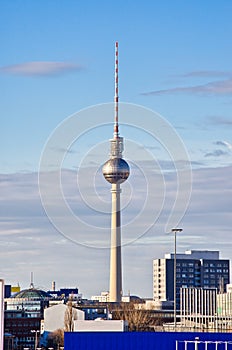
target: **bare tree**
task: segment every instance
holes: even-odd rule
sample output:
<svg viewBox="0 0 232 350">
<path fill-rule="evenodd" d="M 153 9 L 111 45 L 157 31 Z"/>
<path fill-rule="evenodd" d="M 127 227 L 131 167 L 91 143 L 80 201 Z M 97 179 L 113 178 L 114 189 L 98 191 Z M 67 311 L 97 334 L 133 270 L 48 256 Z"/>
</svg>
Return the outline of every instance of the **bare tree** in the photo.
<svg viewBox="0 0 232 350">
<path fill-rule="evenodd" d="M 73 332 L 74 330 L 74 320 L 77 319 L 77 310 L 73 308 L 73 303 L 72 299 L 74 299 L 71 297 L 67 304 L 67 308 L 65 312 L 64 319 L 64 331 L 69 332 Z"/>
<path fill-rule="evenodd" d="M 151 316 L 151 310 L 147 310 L 138 307 L 138 303 L 134 302 L 130 302 L 128 303 L 120 303 L 120 304 L 116 306 L 112 306 L 112 305 L 108 308 L 110 308 L 112 313 L 113 319 L 125 320 L 129 323 L 128 324 L 129 331 L 144 331 L 151 330 L 150 326 L 151 326 L 152 321 Z"/>
<path fill-rule="evenodd" d="M 58 329 L 53 332 L 49 334 L 48 338 L 48 342 L 47 346 L 52 347 L 56 348 L 54 349 L 59 349 L 60 346 L 64 346 L 64 330 L 62 329 Z"/>
</svg>

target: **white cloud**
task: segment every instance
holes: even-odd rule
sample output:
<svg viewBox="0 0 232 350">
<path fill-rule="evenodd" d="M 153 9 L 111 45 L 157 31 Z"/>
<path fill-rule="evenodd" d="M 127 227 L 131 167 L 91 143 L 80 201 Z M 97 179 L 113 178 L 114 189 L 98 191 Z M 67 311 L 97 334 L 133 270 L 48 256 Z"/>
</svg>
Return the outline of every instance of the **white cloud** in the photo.
<svg viewBox="0 0 232 350">
<path fill-rule="evenodd" d="M 79 70 L 83 69 L 83 67 L 77 64 L 66 62 L 59 62 L 39 61 L 36 61 L 32 62 L 26 62 L 24 63 L 0 67 L 0 72 L 16 75 L 31 76 L 49 76 L 54 75 L 63 74 L 70 71 Z"/>
<path fill-rule="evenodd" d="M 47 218 L 42 208 L 38 194 L 36 174 L 12 174 L 0 176 L 1 192 L 0 204 L 2 208 L 6 207 L 1 213 L 0 242 L 0 263 L 1 269 L 0 276 L 5 279 L 7 283 L 19 283 L 24 287 L 28 287 L 30 282 L 30 271 L 34 272 L 35 284 L 48 290 L 53 279 L 57 282 L 58 287 L 67 286 L 77 286 L 86 297 L 104 290 L 108 290 L 109 264 L 109 249 L 98 248 L 100 243 L 110 239 L 110 217 L 92 210 L 82 202 L 77 190 L 75 172 L 66 171 L 64 175 L 64 194 L 72 208 L 81 218 L 92 224 L 82 231 L 77 225 L 75 228 L 77 239 L 96 244 L 95 248 L 73 243 L 56 231 Z M 222 168 L 197 169 L 193 171 L 193 190 L 189 208 L 180 225 L 183 229 L 183 233 L 178 239 L 178 251 L 183 251 L 187 249 L 219 249 L 224 257 L 232 259 L 231 247 L 231 230 L 232 184 L 231 176 L 232 166 Z M 146 234 L 141 236 L 145 224 L 154 214 L 154 208 L 160 200 L 159 183 L 154 179 L 154 206 L 147 209 L 142 216 L 138 226 L 123 226 L 123 240 L 129 241 L 131 237 L 137 236 L 137 240 L 123 247 L 124 293 L 130 290 L 132 294 L 144 296 L 152 296 L 152 259 L 163 256 L 165 252 L 173 251 L 173 236 L 165 233 L 165 225 L 172 203 L 175 198 L 176 184 L 175 174 L 170 173 L 165 177 L 166 187 L 166 196 L 162 212 L 156 223 Z M 133 202 L 124 209 L 122 219 L 124 223 L 141 209 L 145 194 L 143 184 L 135 174 L 133 185 L 138 187 L 132 196 Z M 104 187 L 96 188 L 96 192 L 92 192 L 92 197 L 97 203 L 107 197 L 107 204 L 110 210 L 110 189 L 105 182 Z M 128 196 L 126 188 L 122 187 L 122 199 Z M 87 175 L 83 188 L 84 193 L 89 184 Z M 99 225 L 105 227 L 104 231 L 99 230 L 93 225 Z M 99 190 L 103 197 L 98 199 Z M 134 273 L 136 269 L 136 279 Z"/>
<path fill-rule="evenodd" d="M 231 94 L 232 92 L 232 79 L 227 79 L 225 80 L 215 81 L 204 84 L 199 85 L 185 86 L 180 86 L 172 88 L 157 90 L 141 93 L 141 95 L 148 96 L 153 95 L 153 96 L 157 95 L 172 94 L 183 93 L 194 94 L 198 94 L 204 96 L 225 95 Z"/>
<path fill-rule="evenodd" d="M 207 152 L 205 155 L 205 157 L 219 157 L 227 155 L 227 152 L 224 151 L 220 149 L 217 149 L 210 152 Z"/>
<path fill-rule="evenodd" d="M 226 141 L 219 141 L 215 142 L 215 144 L 221 146 L 225 147 L 229 150 L 231 151 L 232 149 L 232 144 Z"/>
<path fill-rule="evenodd" d="M 195 77 L 225 77 L 229 78 L 232 76 L 232 72 L 228 71 L 224 71 L 210 70 L 200 70 L 196 71 L 194 71 L 188 72 L 180 75 L 178 76 L 184 78 Z"/>
</svg>

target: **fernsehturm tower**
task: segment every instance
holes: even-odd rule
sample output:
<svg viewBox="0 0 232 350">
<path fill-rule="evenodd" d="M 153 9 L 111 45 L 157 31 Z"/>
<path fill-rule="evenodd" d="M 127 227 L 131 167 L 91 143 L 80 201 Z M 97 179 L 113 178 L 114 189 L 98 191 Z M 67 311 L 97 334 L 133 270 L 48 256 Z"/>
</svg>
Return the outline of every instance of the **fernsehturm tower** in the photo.
<svg viewBox="0 0 232 350">
<path fill-rule="evenodd" d="M 123 146 L 123 138 L 119 136 L 118 113 L 118 44 L 116 41 L 115 48 L 115 100 L 114 98 L 115 105 L 114 130 L 113 139 L 110 140 L 111 147 L 110 158 L 103 166 L 102 172 L 106 180 L 112 184 L 112 190 L 111 188 L 112 198 L 111 227 L 111 245 L 110 268 L 110 302 L 120 302 L 122 295 L 122 274 L 121 251 L 121 223 L 120 200 L 120 192 L 121 194 L 120 184 L 127 180 L 130 171 L 127 162 L 122 158 Z"/>
</svg>

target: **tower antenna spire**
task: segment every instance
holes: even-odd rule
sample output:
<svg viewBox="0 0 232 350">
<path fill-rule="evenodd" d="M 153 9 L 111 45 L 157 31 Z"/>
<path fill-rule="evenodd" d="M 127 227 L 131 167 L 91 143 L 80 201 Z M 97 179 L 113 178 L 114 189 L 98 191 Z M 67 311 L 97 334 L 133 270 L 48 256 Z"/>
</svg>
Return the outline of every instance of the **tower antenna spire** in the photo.
<svg viewBox="0 0 232 350">
<path fill-rule="evenodd" d="M 118 118 L 118 98 L 119 100 L 118 93 L 118 43 L 116 40 L 115 45 L 115 94 L 114 98 L 115 108 L 114 125 L 114 137 L 116 140 L 119 136 Z"/>
</svg>

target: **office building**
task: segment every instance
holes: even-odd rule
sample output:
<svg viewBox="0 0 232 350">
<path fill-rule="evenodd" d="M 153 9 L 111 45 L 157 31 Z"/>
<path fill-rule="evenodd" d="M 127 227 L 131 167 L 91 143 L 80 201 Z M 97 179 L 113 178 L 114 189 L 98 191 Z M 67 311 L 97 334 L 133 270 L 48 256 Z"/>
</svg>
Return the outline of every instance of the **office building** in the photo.
<svg viewBox="0 0 232 350">
<path fill-rule="evenodd" d="M 221 259 L 219 257 L 219 251 L 204 251 L 190 250 L 182 254 L 176 254 L 176 306 L 178 311 L 180 307 L 180 288 L 194 287 L 201 288 L 215 288 L 222 293 L 229 282 L 229 260 Z M 166 301 L 164 300 L 173 301 L 174 299 L 174 254 L 165 254 L 165 257 L 161 259 L 155 259 L 153 262 L 153 299 L 157 300 Z"/>
<path fill-rule="evenodd" d="M 14 338 L 18 348 L 23 349 L 24 347 L 28 348 L 32 348 L 35 344 L 37 339 L 39 342 L 40 327 L 43 316 L 44 309 L 49 306 L 50 295 L 43 291 L 35 288 L 32 285 L 31 288 L 21 291 L 15 295 L 9 298 L 5 298 L 5 332 L 10 333 Z"/>
</svg>

